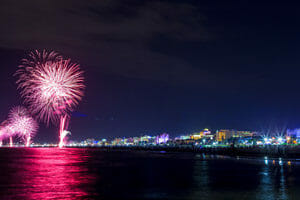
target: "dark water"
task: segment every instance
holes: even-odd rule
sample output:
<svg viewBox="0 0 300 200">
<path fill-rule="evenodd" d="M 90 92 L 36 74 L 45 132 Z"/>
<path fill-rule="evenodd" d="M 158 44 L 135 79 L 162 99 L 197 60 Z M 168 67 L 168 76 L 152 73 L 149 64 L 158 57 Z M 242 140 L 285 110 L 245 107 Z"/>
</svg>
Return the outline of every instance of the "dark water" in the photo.
<svg viewBox="0 0 300 200">
<path fill-rule="evenodd" d="M 21 148 L 1 148 L 0 153 L 0 199 L 111 199 L 231 199 L 300 199 L 300 164 L 295 160 L 276 160 L 260 158 L 255 159 L 237 158 L 218 156 L 206 156 L 198 154 L 153 152 L 106 152 L 99 149 L 76 149 L 34 148 L 29 149 Z"/>
</svg>

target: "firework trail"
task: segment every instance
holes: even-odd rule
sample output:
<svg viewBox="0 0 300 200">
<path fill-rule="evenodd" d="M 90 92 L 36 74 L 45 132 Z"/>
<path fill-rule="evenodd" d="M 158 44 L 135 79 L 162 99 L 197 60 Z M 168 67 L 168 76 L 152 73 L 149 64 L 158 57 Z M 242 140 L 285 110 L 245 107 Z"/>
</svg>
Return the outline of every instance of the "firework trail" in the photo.
<svg viewBox="0 0 300 200">
<path fill-rule="evenodd" d="M 11 135 L 9 138 L 10 143 L 9 141 L 9 147 L 13 147 L 13 139 Z"/>
<path fill-rule="evenodd" d="M 19 106 L 12 108 L 9 114 L 8 120 L 10 129 L 10 135 L 17 135 L 24 139 L 26 146 L 29 147 L 31 139 L 36 133 L 38 129 L 38 125 L 36 121 L 30 115 L 26 108 Z"/>
<path fill-rule="evenodd" d="M 64 145 L 64 140 L 66 136 L 67 135 L 63 133 L 65 133 L 66 126 L 67 128 L 66 122 L 67 124 L 67 115 L 65 115 L 61 117 L 60 120 L 60 127 L 59 131 L 60 135 L 59 147 L 62 148 Z"/>
<path fill-rule="evenodd" d="M 62 58 L 57 52 L 45 52 L 47 51 L 40 52 L 36 51 L 29 54 L 29 59 L 22 59 L 22 64 L 16 74 L 19 78 L 17 82 L 18 87 L 21 91 L 21 94 L 32 113 L 48 125 L 51 122 L 55 124 L 60 123 L 59 133 L 60 131 L 60 141 L 59 145 L 61 148 L 64 144 L 64 134 L 63 133 L 67 127 L 70 112 L 77 106 L 83 95 L 83 91 L 85 87 L 84 82 L 83 71 L 80 70 L 79 65 L 71 62 L 69 58 L 68 60 Z"/>
</svg>

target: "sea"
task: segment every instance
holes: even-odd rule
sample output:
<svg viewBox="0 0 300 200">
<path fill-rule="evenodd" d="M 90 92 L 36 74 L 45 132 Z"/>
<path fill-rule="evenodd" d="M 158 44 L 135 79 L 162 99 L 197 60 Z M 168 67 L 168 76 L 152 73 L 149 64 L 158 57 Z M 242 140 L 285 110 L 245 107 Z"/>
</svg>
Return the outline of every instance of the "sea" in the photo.
<svg viewBox="0 0 300 200">
<path fill-rule="evenodd" d="M 39 200 L 46 199 L 129 199 L 219 199 L 237 200 L 254 199 L 268 200 L 281 199 L 300 199 L 300 160 L 262 157 L 236 157 L 200 154 L 194 153 L 182 153 L 158 151 L 134 151 L 106 150 L 98 148 L 0 148 L 0 199 L 6 200 L 29 199 Z"/>
</svg>

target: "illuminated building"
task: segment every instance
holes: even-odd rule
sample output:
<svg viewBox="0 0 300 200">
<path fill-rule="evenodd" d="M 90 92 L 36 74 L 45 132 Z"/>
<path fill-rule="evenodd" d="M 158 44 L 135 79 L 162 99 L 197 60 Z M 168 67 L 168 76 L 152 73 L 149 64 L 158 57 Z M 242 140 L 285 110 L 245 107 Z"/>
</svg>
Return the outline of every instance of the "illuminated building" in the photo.
<svg viewBox="0 0 300 200">
<path fill-rule="evenodd" d="M 143 142 L 149 143 L 148 142 L 153 138 L 150 136 L 147 135 L 140 137 L 140 141 Z"/>
<path fill-rule="evenodd" d="M 112 141 L 112 145 L 120 145 L 124 144 L 124 140 L 121 138 L 116 138 Z"/>
<path fill-rule="evenodd" d="M 133 145 L 134 143 L 134 139 L 132 138 L 125 138 L 124 140 L 124 144 L 127 145 Z"/>
<path fill-rule="evenodd" d="M 295 144 L 300 142 L 300 129 L 287 129 L 287 133 L 286 136 L 287 134 L 287 139 L 288 143 L 293 143 Z"/>
<path fill-rule="evenodd" d="M 237 138 L 244 137 L 253 137 L 255 134 L 255 132 L 245 131 L 229 130 L 221 129 L 223 130 L 218 130 L 216 133 L 216 140 L 220 142 L 225 141 L 223 140 L 227 140 L 234 137 L 239 137 Z"/>
<path fill-rule="evenodd" d="M 245 131 L 236 131 L 235 135 L 233 136 L 236 137 L 253 137 L 255 134 L 255 132 Z"/>
<path fill-rule="evenodd" d="M 138 137 L 133 137 L 133 143 L 136 145 L 140 142 L 140 138 Z"/>
<path fill-rule="evenodd" d="M 231 138 L 234 134 L 232 130 L 218 130 L 216 133 L 216 139 L 218 142 L 222 142 L 224 140 Z"/>
<path fill-rule="evenodd" d="M 84 145 L 89 146 L 91 146 L 95 145 L 95 141 L 96 143 L 95 139 L 91 138 L 89 138 L 84 141 Z"/>
<path fill-rule="evenodd" d="M 204 130 L 198 133 L 195 133 L 190 136 L 191 139 L 194 140 L 198 140 L 209 135 L 211 135 L 211 131 L 208 129 L 204 129 Z"/>
<path fill-rule="evenodd" d="M 155 142 L 157 144 L 164 144 L 168 142 L 169 140 L 169 134 L 165 133 L 162 134 L 156 137 Z"/>
<path fill-rule="evenodd" d="M 192 137 L 188 135 L 184 135 L 182 136 L 176 137 L 175 140 L 187 140 L 191 138 Z"/>
<path fill-rule="evenodd" d="M 174 144 L 179 145 L 192 145 L 196 142 L 193 140 L 192 140 L 190 135 L 185 135 L 177 137 L 176 137 L 173 141 Z"/>
</svg>

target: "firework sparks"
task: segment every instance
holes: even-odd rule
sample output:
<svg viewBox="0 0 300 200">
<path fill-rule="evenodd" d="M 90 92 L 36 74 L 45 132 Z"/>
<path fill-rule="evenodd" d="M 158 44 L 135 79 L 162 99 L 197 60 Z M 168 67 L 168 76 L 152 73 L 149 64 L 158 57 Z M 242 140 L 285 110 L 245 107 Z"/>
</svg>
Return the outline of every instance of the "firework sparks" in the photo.
<svg viewBox="0 0 300 200">
<path fill-rule="evenodd" d="M 9 114 L 9 123 L 10 131 L 11 135 L 16 135 L 21 136 L 24 140 L 26 144 L 27 148 L 30 144 L 31 139 L 35 134 L 37 132 L 38 126 L 37 122 L 31 117 L 26 108 L 19 106 L 12 108 Z"/>
<path fill-rule="evenodd" d="M 5 121 L 1 123 L 0 128 L 0 137 L 2 143 L 2 140 L 13 136 L 14 134 L 13 129 L 11 125 L 8 120 L 5 120 Z M 11 140 L 12 142 L 12 139 Z"/>
<path fill-rule="evenodd" d="M 33 114 L 37 116 L 41 120 L 48 124 L 51 122 L 55 124 L 60 123 L 60 140 L 59 147 L 63 146 L 63 133 L 66 128 L 68 117 L 69 119 L 69 114 L 79 102 L 83 95 L 83 91 L 85 87 L 84 82 L 83 71 L 81 71 L 78 64 L 70 63 L 72 61 L 63 59 L 60 55 L 55 52 L 51 52 L 49 53 L 45 51 L 41 52 L 35 51 L 29 55 L 29 59 L 23 59 L 19 69 L 16 74 L 20 77 L 17 82 L 19 89 L 21 89 L 21 95 L 25 100 L 25 102 L 29 107 Z"/>
</svg>

